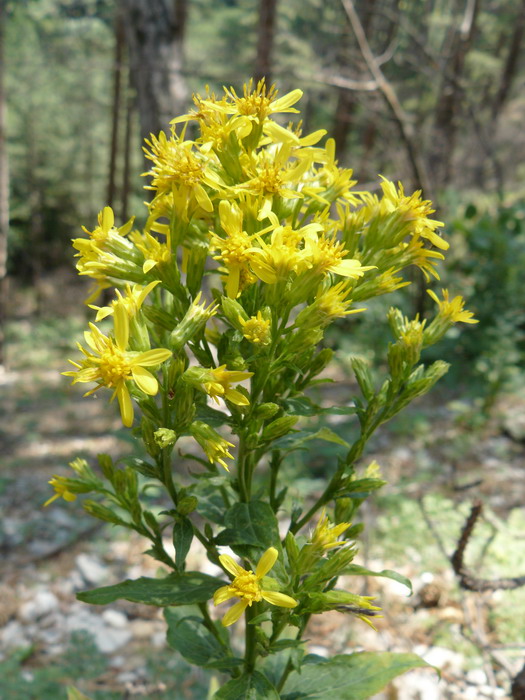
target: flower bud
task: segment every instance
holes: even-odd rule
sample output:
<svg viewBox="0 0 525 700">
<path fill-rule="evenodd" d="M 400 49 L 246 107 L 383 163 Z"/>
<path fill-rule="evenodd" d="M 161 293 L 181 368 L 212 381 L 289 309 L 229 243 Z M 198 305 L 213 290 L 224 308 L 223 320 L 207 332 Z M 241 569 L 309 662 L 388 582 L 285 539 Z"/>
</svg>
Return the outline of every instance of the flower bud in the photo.
<svg viewBox="0 0 525 700">
<path fill-rule="evenodd" d="M 261 439 L 264 441 L 272 441 L 287 434 L 298 421 L 298 416 L 283 416 L 276 419 L 264 428 Z"/>
</svg>

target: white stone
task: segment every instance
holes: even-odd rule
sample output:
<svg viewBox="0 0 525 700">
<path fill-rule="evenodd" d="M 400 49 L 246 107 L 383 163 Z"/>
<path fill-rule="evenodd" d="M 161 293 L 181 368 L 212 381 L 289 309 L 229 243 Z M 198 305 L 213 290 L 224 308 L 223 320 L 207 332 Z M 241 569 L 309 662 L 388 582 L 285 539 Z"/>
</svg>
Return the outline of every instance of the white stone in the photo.
<svg viewBox="0 0 525 700">
<path fill-rule="evenodd" d="M 476 685 L 487 685 L 487 677 L 485 671 L 479 668 L 477 669 L 472 669 L 467 672 L 465 677 L 466 677 L 467 682 Z"/>
<path fill-rule="evenodd" d="M 394 684 L 397 690 L 397 700 L 441 700 L 442 696 L 439 682 L 439 678 L 435 672 L 433 673 L 429 670 L 427 671 L 415 670 L 405 674 L 396 680 Z"/>
<path fill-rule="evenodd" d="M 81 630 L 89 632 L 92 635 L 97 646 L 103 653 L 112 653 L 129 642 L 132 636 L 129 629 L 116 629 L 106 624 L 101 616 L 92 613 L 84 609 L 78 608 L 74 608 L 72 613 L 66 619 L 66 627 L 69 632 Z"/>
<path fill-rule="evenodd" d="M 440 670 L 447 669 L 454 672 L 462 673 L 464 666 L 464 656 L 447 648 L 437 646 L 427 647 L 424 645 L 417 645 L 414 649 L 414 653 L 420 656 L 429 664 L 436 667 Z"/>
<path fill-rule="evenodd" d="M 1 633 L 1 636 L 3 644 L 7 649 L 13 649 L 25 647 L 30 645 L 30 641 L 25 635 L 26 631 L 18 621 L 12 619 L 4 628 Z"/>
<path fill-rule="evenodd" d="M 20 618 L 26 622 L 32 622 L 40 619 L 52 612 L 56 611 L 59 606 L 59 602 L 56 596 L 50 591 L 41 590 L 36 592 L 33 597 L 22 605 L 19 611 Z"/>
<path fill-rule="evenodd" d="M 82 553 L 77 556 L 75 561 L 77 568 L 86 582 L 93 585 L 98 585 L 104 581 L 108 576 L 108 568 L 102 564 L 99 559 L 91 555 L 84 553 Z"/>
<path fill-rule="evenodd" d="M 316 645 L 309 645 L 308 649 L 309 653 L 317 655 L 326 658 L 329 656 L 329 650 L 326 648 L 322 646 Z"/>
<path fill-rule="evenodd" d="M 123 613 L 117 610 L 107 609 L 102 614 L 102 620 L 110 626 L 117 629 L 125 629 L 128 625 L 128 620 L 127 616 Z"/>
</svg>

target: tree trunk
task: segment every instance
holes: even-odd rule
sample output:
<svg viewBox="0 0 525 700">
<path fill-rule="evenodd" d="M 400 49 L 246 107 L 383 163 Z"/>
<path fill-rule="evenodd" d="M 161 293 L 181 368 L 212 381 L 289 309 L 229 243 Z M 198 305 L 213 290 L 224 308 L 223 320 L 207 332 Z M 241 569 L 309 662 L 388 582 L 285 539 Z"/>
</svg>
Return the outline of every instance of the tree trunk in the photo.
<svg viewBox="0 0 525 700">
<path fill-rule="evenodd" d="M 463 95 L 461 84 L 467 54 L 471 47 L 476 27 L 476 21 L 480 5 L 480 0 L 466 0 L 466 4 L 463 19 L 459 27 L 454 30 L 449 57 L 444 68 L 445 75 L 437 103 L 436 115 L 433 134 L 433 146 L 430 158 L 430 169 L 433 174 L 434 184 L 437 188 L 450 182 L 452 175 L 452 161 L 455 148 L 458 125 L 458 121 Z"/>
<path fill-rule="evenodd" d="M 522 0 L 522 4 L 515 22 L 511 40 L 498 91 L 494 100 L 492 107 L 492 119 L 495 123 L 507 98 L 517 73 L 518 61 L 525 32 L 525 0 Z"/>
<path fill-rule="evenodd" d="M 272 79 L 272 56 L 274 41 L 276 21 L 277 0 L 260 0 L 258 25 L 259 29 L 258 34 L 257 53 L 254 74 L 255 83 L 264 78 L 268 87 L 271 83 Z"/>
<path fill-rule="evenodd" d="M 117 164 L 117 160 L 119 148 L 119 132 L 121 104 L 121 92 L 123 68 L 123 57 L 125 36 L 121 5 L 117 5 L 115 11 L 115 62 L 113 72 L 113 90 L 110 155 L 107 198 L 107 205 L 113 208 L 116 196 Z"/>
<path fill-rule="evenodd" d="M 170 119 L 181 111 L 186 100 L 187 92 L 182 70 L 183 66 L 183 46 L 188 7 L 187 0 L 120 0 L 124 13 L 132 82 L 136 91 L 142 138 L 146 138 L 168 128 Z"/>
<path fill-rule="evenodd" d="M 6 136 L 6 105 L 4 76 L 5 56 L 4 38 L 6 17 L 6 0 L 0 0 L 0 366 L 5 365 L 5 323 L 7 318 L 8 304 L 8 291 L 7 264 L 9 217 L 9 177 Z"/>
<path fill-rule="evenodd" d="M 352 128 L 354 114 L 358 103 L 355 94 L 346 89 L 339 89 L 332 133 L 336 146 L 336 156 L 339 160 L 344 154 L 347 147 L 348 138 Z M 351 62 L 349 40 L 350 36 L 348 31 L 344 31 L 341 40 L 341 45 L 339 57 L 339 66 L 340 72 L 344 75 Z M 371 30 L 372 21 L 376 0 L 368 0 L 361 9 L 362 19 L 362 24 L 364 32 L 368 36 Z"/>
</svg>

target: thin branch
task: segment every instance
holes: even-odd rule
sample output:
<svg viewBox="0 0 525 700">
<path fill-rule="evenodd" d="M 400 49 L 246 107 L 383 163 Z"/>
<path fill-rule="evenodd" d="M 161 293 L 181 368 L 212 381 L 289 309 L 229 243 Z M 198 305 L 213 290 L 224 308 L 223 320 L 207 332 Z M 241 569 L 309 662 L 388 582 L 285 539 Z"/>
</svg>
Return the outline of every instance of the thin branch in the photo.
<svg viewBox="0 0 525 700">
<path fill-rule="evenodd" d="M 426 197 L 431 198 L 431 186 L 424 161 L 420 153 L 410 120 L 401 105 L 394 89 L 383 73 L 370 47 L 364 30 L 354 6 L 353 0 L 340 0 L 349 20 L 360 50 L 367 67 L 377 84 L 377 88 L 382 94 L 393 114 L 399 129 L 401 137 L 405 145 L 416 183 L 424 192 Z"/>
<path fill-rule="evenodd" d="M 454 553 L 451 558 L 451 561 L 454 571 L 459 578 L 461 587 L 465 589 L 480 592 L 484 591 L 509 590 L 525 586 L 525 576 L 489 580 L 476 577 L 471 574 L 464 564 L 464 553 L 483 508 L 482 503 L 478 501 L 473 504 L 470 513 L 464 525 Z"/>
</svg>

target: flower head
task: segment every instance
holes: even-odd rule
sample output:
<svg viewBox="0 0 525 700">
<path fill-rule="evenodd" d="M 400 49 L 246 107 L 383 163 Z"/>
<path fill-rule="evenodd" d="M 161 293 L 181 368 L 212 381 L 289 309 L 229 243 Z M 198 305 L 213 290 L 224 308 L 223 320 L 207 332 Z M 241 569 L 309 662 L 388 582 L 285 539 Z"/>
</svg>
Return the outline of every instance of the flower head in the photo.
<svg viewBox="0 0 525 700">
<path fill-rule="evenodd" d="M 441 302 L 433 290 L 427 290 L 428 293 L 438 305 L 439 309 L 439 315 L 454 323 L 461 322 L 473 324 L 479 321 L 473 318 L 474 314 L 464 309 L 465 300 L 459 295 L 449 301 L 449 294 L 447 289 L 442 289 L 443 300 Z"/>
<path fill-rule="evenodd" d="M 258 311 L 257 315 L 245 320 L 239 315 L 239 322 L 242 327 L 242 331 L 245 338 L 252 343 L 256 345 L 269 345 L 271 338 L 271 334 L 270 327 L 271 323 L 269 319 L 263 318 L 261 311 Z"/>
<path fill-rule="evenodd" d="M 234 597 L 240 598 L 238 602 L 234 604 L 224 616 L 222 622 L 223 626 L 229 626 L 238 620 L 246 609 L 254 603 L 263 600 L 271 604 L 287 608 L 293 608 L 299 603 L 290 596 L 274 591 L 263 590 L 260 584 L 261 580 L 273 567 L 278 557 L 278 550 L 271 546 L 262 556 L 257 565 L 255 573 L 251 570 L 245 570 L 228 555 L 221 555 L 219 559 L 222 566 L 235 577 L 230 585 L 219 588 L 214 595 L 214 604 L 218 605 Z"/>
<path fill-rule="evenodd" d="M 229 448 L 234 446 L 233 443 L 227 441 L 212 428 L 202 421 L 194 421 L 189 428 L 191 434 L 202 448 L 211 463 L 216 462 L 222 465 L 227 472 L 229 468 L 224 458 L 233 459 L 233 456 L 229 453 Z"/>
<path fill-rule="evenodd" d="M 324 508 L 319 517 L 318 522 L 310 538 L 310 542 L 314 547 L 324 551 L 345 545 L 348 541 L 341 541 L 337 538 L 346 531 L 350 527 L 351 523 L 344 522 L 336 525 L 331 525 Z"/>
<path fill-rule="evenodd" d="M 61 497 L 67 502 L 72 502 L 76 500 L 77 494 L 69 490 L 70 483 L 67 477 L 55 476 L 47 482 L 54 488 L 55 494 L 44 503 L 46 507 L 56 500 Z"/>
<path fill-rule="evenodd" d="M 117 304 L 114 309 L 114 337 L 106 337 L 98 327 L 91 323 L 89 332 L 85 332 L 85 339 L 89 349 L 85 349 L 79 343 L 78 347 L 85 357 L 80 364 L 69 360 L 76 369 L 62 374 L 73 377 L 73 383 L 82 382 L 96 382 L 97 386 L 84 395 L 90 395 L 103 386 L 113 389 L 112 400 L 116 395 L 120 407 L 123 424 L 127 427 L 132 427 L 134 411 L 127 383 L 132 380 L 140 390 L 149 395 L 155 395 L 159 389 L 157 379 L 145 368 L 160 364 L 173 355 L 170 350 L 163 348 L 154 349 L 143 352 L 135 352 L 128 350 L 129 330 L 128 314 L 123 304 Z"/>
</svg>

